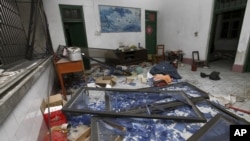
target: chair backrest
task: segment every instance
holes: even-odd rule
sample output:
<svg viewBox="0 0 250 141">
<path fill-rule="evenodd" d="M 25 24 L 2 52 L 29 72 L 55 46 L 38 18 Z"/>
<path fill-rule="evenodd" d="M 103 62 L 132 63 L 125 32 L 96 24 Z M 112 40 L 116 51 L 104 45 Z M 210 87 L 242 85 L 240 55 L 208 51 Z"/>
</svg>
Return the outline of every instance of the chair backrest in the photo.
<svg viewBox="0 0 250 141">
<path fill-rule="evenodd" d="M 159 55 L 164 55 L 164 52 L 165 48 L 164 50 L 165 47 L 162 43 L 161 45 L 157 45 L 156 50 L 156 54 Z"/>
<path fill-rule="evenodd" d="M 200 61 L 199 54 L 199 52 L 197 51 L 192 51 L 192 56 L 193 62 L 198 61 Z"/>
</svg>

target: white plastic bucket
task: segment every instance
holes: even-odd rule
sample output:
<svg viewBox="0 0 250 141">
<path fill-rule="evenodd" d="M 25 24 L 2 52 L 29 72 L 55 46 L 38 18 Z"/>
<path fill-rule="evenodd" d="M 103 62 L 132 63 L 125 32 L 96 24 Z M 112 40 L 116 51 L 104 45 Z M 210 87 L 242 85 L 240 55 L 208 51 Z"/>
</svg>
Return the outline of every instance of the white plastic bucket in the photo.
<svg viewBox="0 0 250 141">
<path fill-rule="evenodd" d="M 68 50 L 68 56 L 70 61 L 75 61 L 82 60 L 81 51 L 82 50 L 78 47 L 70 47 L 66 50 Z"/>
</svg>

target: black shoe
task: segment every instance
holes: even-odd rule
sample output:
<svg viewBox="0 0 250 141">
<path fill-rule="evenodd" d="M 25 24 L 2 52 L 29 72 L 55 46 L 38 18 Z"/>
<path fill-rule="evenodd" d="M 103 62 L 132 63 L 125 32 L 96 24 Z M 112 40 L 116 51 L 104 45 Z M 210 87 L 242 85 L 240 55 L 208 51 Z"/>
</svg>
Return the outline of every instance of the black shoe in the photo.
<svg viewBox="0 0 250 141">
<path fill-rule="evenodd" d="M 210 76 L 206 74 L 202 72 L 201 71 L 200 76 L 203 78 Z"/>
</svg>

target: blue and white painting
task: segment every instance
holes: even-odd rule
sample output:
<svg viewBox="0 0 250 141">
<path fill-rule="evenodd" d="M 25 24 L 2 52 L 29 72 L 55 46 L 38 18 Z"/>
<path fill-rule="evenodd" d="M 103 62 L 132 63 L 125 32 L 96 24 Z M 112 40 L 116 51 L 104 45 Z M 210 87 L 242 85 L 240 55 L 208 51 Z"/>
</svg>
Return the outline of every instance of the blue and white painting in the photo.
<svg viewBox="0 0 250 141">
<path fill-rule="evenodd" d="M 121 7 L 111 6 L 99 5 L 100 18 L 101 28 L 101 32 L 107 33 L 110 32 L 140 32 L 141 30 L 141 9 L 139 8 L 133 8 Z"/>
</svg>

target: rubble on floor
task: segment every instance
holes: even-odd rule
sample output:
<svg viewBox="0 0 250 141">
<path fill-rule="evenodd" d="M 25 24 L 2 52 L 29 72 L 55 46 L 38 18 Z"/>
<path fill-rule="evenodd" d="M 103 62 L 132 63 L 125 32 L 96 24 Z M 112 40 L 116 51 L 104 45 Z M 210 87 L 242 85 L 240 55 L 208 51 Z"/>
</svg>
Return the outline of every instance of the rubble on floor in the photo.
<svg viewBox="0 0 250 141">
<path fill-rule="evenodd" d="M 242 112 L 234 113 L 228 112 L 222 104 L 218 102 L 218 98 L 212 97 L 203 91 L 191 84 L 180 79 L 181 77 L 175 69 L 170 72 L 164 72 L 167 70 L 163 67 L 165 62 L 163 62 L 160 66 L 143 63 L 139 65 L 123 66 L 116 66 L 118 70 L 97 65 L 85 73 L 85 79 L 80 82 L 82 84 L 74 84 L 75 90 L 73 96 L 62 109 L 67 117 L 67 123 L 71 125 L 71 131 L 80 126 L 84 126 L 91 130 L 90 136 L 85 136 L 86 140 L 92 140 L 96 141 L 107 140 L 139 141 L 152 140 L 175 140 L 182 141 L 189 140 L 194 138 L 199 139 L 196 135 L 201 128 L 208 125 L 209 121 L 218 120 L 232 121 L 232 124 L 250 124 L 249 122 L 242 118 Z M 223 135 L 224 139 L 228 139 L 228 133 L 226 129 L 215 134 Z M 157 78 L 164 81 L 166 85 L 153 85 Z M 231 123 L 218 127 L 219 129 L 229 128 Z M 184 98 L 177 94 L 176 96 L 169 94 L 173 92 L 184 94 Z M 151 75 L 152 67 L 156 73 Z M 82 89 L 82 86 L 88 86 L 88 89 Z M 114 88 L 118 91 L 112 91 L 108 88 Z M 158 114 L 163 114 L 165 117 L 156 116 Z M 123 71 L 131 73 L 131 75 L 127 75 Z M 204 116 L 205 122 L 203 118 L 199 119 L 200 116 Z M 207 134 L 208 132 L 204 132 L 198 134 Z M 163 72 L 157 68 L 163 68 Z M 133 88 L 136 92 L 129 90 Z M 225 100 L 225 104 L 229 102 Z M 124 88 L 128 90 L 119 89 Z M 205 127 L 208 129 L 212 127 Z M 185 107 L 186 104 L 189 108 Z M 235 97 L 236 102 L 237 97 Z"/>
<path fill-rule="evenodd" d="M 173 84 L 162 87 L 152 87 L 139 89 L 142 93 L 138 92 L 134 95 L 131 90 L 126 91 L 122 90 L 111 91 L 107 89 L 97 95 L 97 93 L 90 91 L 95 91 L 95 89 L 88 90 L 88 96 L 82 91 L 75 97 L 68 102 L 69 104 L 65 106 L 63 110 L 69 117 L 69 123 L 76 125 L 79 123 L 86 123 L 86 125 L 90 126 L 93 131 L 91 134 L 91 140 L 112 140 L 118 138 L 125 141 L 132 140 L 138 141 L 153 140 L 187 140 L 193 136 L 196 132 L 210 121 L 218 116 L 226 120 L 234 121 L 232 123 L 243 124 L 250 124 L 248 122 L 237 115 L 230 113 L 217 103 L 211 102 L 208 96 L 205 92 L 186 82 L 182 82 Z M 192 109 L 175 106 L 173 105 L 186 105 L 185 100 L 178 96 L 174 96 L 171 92 L 183 92 L 188 98 L 188 99 L 192 101 L 206 119 L 205 123 L 198 120 L 197 115 L 190 111 Z M 160 106 L 154 110 L 154 105 L 159 104 L 164 105 L 164 102 L 171 105 L 168 110 L 167 105 L 165 108 Z M 166 118 L 154 117 L 154 114 L 164 114 Z M 218 128 L 229 128 L 229 124 L 224 125 Z M 218 133 L 226 136 L 229 133 L 225 131 L 225 132 Z M 163 97 L 165 94 L 170 94 L 170 97 Z M 108 99 L 107 94 L 112 97 Z M 138 116 L 136 112 L 139 112 L 140 118 Z M 151 94 L 152 90 L 156 94 Z M 77 116 L 73 116 L 76 114 L 77 112 Z M 121 128 L 126 130 L 120 130 Z M 146 96 L 139 96 L 144 95 Z"/>
</svg>

